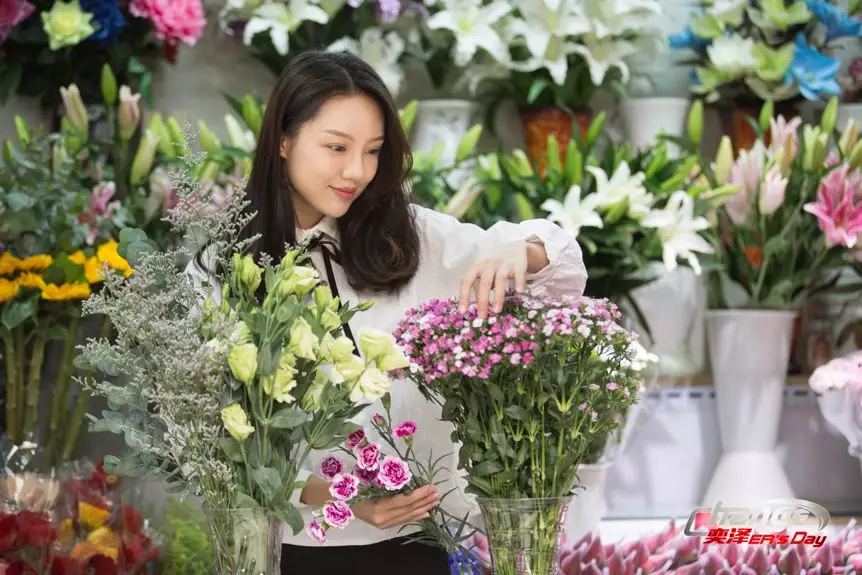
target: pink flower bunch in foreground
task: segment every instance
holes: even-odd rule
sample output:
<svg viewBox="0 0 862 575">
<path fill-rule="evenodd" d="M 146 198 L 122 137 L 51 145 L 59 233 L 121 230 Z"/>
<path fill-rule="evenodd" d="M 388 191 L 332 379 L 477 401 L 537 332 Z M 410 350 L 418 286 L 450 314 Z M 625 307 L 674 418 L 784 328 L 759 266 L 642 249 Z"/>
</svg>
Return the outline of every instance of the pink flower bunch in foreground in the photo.
<svg viewBox="0 0 862 575">
<path fill-rule="evenodd" d="M 383 454 L 379 445 L 368 440 L 364 431 L 360 429 L 350 434 L 342 449 L 355 459 L 355 464 L 351 472 L 345 473 L 345 464 L 336 456 L 328 456 L 320 463 L 320 474 L 330 482 L 329 493 L 334 498 L 316 512 L 306 529 L 307 534 L 315 541 L 323 544 L 326 540 L 326 533 L 331 528 L 344 529 L 355 518 L 348 504 L 354 502 L 366 495 L 374 494 L 375 489 L 396 492 L 402 490 L 412 482 L 413 475 L 407 463 L 398 457 Z M 405 421 L 397 426 L 394 431 L 395 435 L 407 441 L 411 440 L 417 425 L 411 421 Z"/>
<path fill-rule="evenodd" d="M 857 170 L 850 170 L 848 165 L 844 165 L 830 172 L 820 183 L 817 195 L 817 201 L 805 204 L 803 209 L 817 217 L 819 227 L 825 235 L 827 247 L 842 246 L 850 249 L 857 247 L 862 237 L 862 173 Z"/>
<path fill-rule="evenodd" d="M 630 542 L 605 544 L 597 534 L 588 534 L 563 550 L 560 571 L 563 575 L 637 575 L 660 574 L 691 575 L 842 575 L 862 572 L 862 532 L 852 522 L 839 533 L 829 536 L 821 547 L 808 546 L 801 544 L 758 544 L 742 545 L 731 543 L 726 545 L 704 544 L 705 538 L 685 536 L 682 527 L 671 521 L 665 530 Z M 473 543 L 480 556 L 485 557 L 489 546 L 483 536 L 478 536 Z"/>
<path fill-rule="evenodd" d="M 604 337 L 625 331 L 616 323 L 621 315 L 616 305 L 607 300 L 596 300 L 566 296 L 548 299 L 535 299 L 525 295 L 509 295 L 503 313 L 490 315 L 484 320 L 479 318 L 475 303 L 464 314 L 458 310 L 458 302 L 454 299 L 429 301 L 407 312 L 394 333 L 396 340 L 411 361 L 411 370 L 423 372 L 426 383 L 455 375 L 460 375 L 487 380 L 497 366 L 521 366 L 526 368 L 535 361 L 537 350 L 542 342 L 549 343 L 554 336 L 569 336 L 576 333 L 588 338 L 597 328 Z"/>
<path fill-rule="evenodd" d="M 201 37 L 206 24 L 204 9 L 202 0 L 131 0 L 130 12 L 135 16 L 150 20 L 154 27 L 158 38 L 165 41 L 170 45 L 176 45 L 178 40 L 192 47 Z"/>
<path fill-rule="evenodd" d="M 815 369 L 809 380 L 810 387 L 818 394 L 822 394 L 830 390 L 838 390 L 848 387 L 862 389 L 862 351 L 856 351 L 845 356 L 834 359 Z"/>
</svg>

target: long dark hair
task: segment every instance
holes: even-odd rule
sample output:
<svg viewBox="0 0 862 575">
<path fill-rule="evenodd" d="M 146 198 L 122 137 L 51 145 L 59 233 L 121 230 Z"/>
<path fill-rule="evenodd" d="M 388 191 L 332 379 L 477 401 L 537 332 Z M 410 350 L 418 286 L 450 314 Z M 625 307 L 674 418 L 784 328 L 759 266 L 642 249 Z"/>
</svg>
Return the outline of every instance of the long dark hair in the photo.
<svg viewBox="0 0 862 575">
<path fill-rule="evenodd" d="M 248 210 L 257 214 L 243 234 L 245 238 L 261 234 L 251 252 L 257 257 L 263 252 L 278 260 L 283 256 L 285 244 L 295 244 L 295 214 L 290 186 L 285 176 L 284 163 L 279 152 L 283 138 L 295 138 L 301 126 L 315 116 L 322 105 L 332 97 L 357 94 L 366 95 L 376 102 L 384 116 L 385 138 L 380 151 L 376 175 L 363 192 L 354 200 L 346 214 L 338 220 L 342 269 L 353 289 L 373 292 L 396 293 L 412 279 L 419 265 L 420 243 L 405 187 L 406 178 L 413 163 L 407 138 L 403 130 L 393 98 L 376 72 L 361 59 L 348 53 L 308 51 L 292 59 L 282 72 L 269 98 L 247 188 Z"/>
</svg>

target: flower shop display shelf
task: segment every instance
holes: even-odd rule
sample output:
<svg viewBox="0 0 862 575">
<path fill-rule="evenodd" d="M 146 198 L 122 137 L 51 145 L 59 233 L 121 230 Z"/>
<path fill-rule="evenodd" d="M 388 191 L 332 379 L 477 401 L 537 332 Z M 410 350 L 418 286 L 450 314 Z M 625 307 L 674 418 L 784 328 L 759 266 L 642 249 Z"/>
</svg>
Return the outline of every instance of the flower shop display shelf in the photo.
<svg viewBox="0 0 862 575">
<path fill-rule="evenodd" d="M 707 380 L 696 378 L 692 386 L 659 388 L 646 393 L 644 409 L 626 448 L 609 470 L 605 494 L 608 506 L 604 519 L 686 516 L 699 505 L 721 454 L 715 395 Z M 862 484 L 859 480 L 859 461 L 848 453 L 846 439 L 830 429 L 820 412 L 816 398 L 803 377 L 790 376 L 786 389 L 777 450 L 796 497 L 809 500 L 824 506 L 834 515 L 862 515 Z"/>
</svg>

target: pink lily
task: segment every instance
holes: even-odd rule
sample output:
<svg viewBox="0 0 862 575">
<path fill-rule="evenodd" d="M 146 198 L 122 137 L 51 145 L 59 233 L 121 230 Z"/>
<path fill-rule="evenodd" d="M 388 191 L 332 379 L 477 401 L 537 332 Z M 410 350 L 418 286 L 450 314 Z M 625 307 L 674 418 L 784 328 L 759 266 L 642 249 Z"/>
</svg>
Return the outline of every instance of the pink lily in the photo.
<svg viewBox="0 0 862 575">
<path fill-rule="evenodd" d="M 819 226 L 826 236 L 826 242 L 829 247 L 839 245 L 849 248 L 855 247 L 862 229 L 862 202 L 857 204 L 854 199 L 854 188 L 847 179 L 846 167 L 832 172 L 822 181 L 818 190 L 817 202 L 808 203 L 802 208 L 817 217 Z"/>
</svg>

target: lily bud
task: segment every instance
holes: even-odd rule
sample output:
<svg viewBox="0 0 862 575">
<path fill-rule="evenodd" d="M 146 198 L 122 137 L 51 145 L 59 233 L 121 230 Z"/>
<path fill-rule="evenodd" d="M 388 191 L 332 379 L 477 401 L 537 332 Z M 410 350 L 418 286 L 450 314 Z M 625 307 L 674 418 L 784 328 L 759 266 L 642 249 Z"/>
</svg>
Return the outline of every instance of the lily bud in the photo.
<svg viewBox="0 0 862 575">
<path fill-rule="evenodd" d="M 201 120 L 198 122 L 200 146 L 203 151 L 209 154 L 214 154 L 221 148 L 221 144 L 217 136 L 206 126 L 205 122 Z"/>
<path fill-rule="evenodd" d="M 67 157 L 66 149 L 62 142 L 61 142 L 54 145 L 52 151 L 52 172 L 56 174 L 60 167 Z"/>
<path fill-rule="evenodd" d="M 556 136 L 554 134 L 550 134 L 547 139 L 546 150 L 545 154 L 548 166 L 548 170 L 558 174 L 562 172 L 562 168 L 559 150 L 559 143 Z"/>
<path fill-rule="evenodd" d="M 242 112 L 243 118 L 249 128 L 255 136 L 256 140 L 259 136 L 262 123 L 261 111 L 254 97 L 250 94 L 246 94 L 242 103 Z"/>
<path fill-rule="evenodd" d="M 28 146 L 31 140 L 31 136 L 29 128 L 26 123 L 21 117 L 16 115 L 14 119 L 17 134 L 19 143 L 22 148 Z"/>
<path fill-rule="evenodd" d="M 87 111 L 81 98 L 80 91 L 76 85 L 72 84 L 67 88 L 61 86 L 61 96 L 64 104 L 66 115 L 77 133 L 85 142 L 88 138 L 89 126 L 89 120 Z"/>
<path fill-rule="evenodd" d="M 587 145 L 592 145 L 596 141 L 604 126 L 607 117 L 605 112 L 601 112 L 595 117 L 590 126 L 587 135 Z"/>
<path fill-rule="evenodd" d="M 785 197 L 785 192 L 788 181 L 787 178 L 783 177 L 778 169 L 772 168 L 766 175 L 761 185 L 759 192 L 759 212 L 764 215 L 769 215 L 773 213 L 783 204 Z"/>
<path fill-rule="evenodd" d="M 526 177 L 534 175 L 534 171 L 532 165 L 529 160 L 524 151 L 520 149 L 516 149 L 512 154 L 512 156 L 518 169 L 519 175 L 523 177 Z"/>
<path fill-rule="evenodd" d="M 174 117 L 170 116 L 167 118 L 166 127 L 175 155 L 181 151 L 186 150 L 186 140 L 184 131 L 178 122 Z"/>
<path fill-rule="evenodd" d="M 726 135 L 722 137 L 716 157 L 714 172 L 717 180 L 719 184 L 723 184 L 728 181 L 734 161 L 733 147 L 731 139 Z"/>
<path fill-rule="evenodd" d="M 176 152 L 173 147 L 170 135 L 161 115 L 162 114 L 156 113 L 152 115 L 148 129 L 154 133 L 159 139 L 159 151 L 166 156 L 170 158 L 176 158 Z"/>
<path fill-rule="evenodd" d="M 159 137 L 148 128 L 141 139 L 139 146 L 132 163 L 130 174 L 130 185 L 136 186 L 143 182 L 153 167 L 156 152 L 159 142 Z"/>
<path fill-rule="evenodd" d="M 116 78 L 109 64 L 105 63 L 102 69 L 100 86 L 103 99 L 106 105 L 110 107 L 115 105 L 117 101 L 117 83 Z"/>
<path fill-rule="evenodd" d="M 862 165 L 862 141 L 858 141 L 854 146 L 851 151 L 849 155 L 849 164 L 852 169 L 859 169 Z"/>
<path fill-rule="evenodd" d="M 496 181 L 502 179 L 502 174 L 499 161 L 497 155 L 493 153 L 478 157 L 478 161 L 479 165 L 489 179 Z"/>
<path fill-rule="evenodd" d="M 122 141 L 127 142 L 132 138 L 139 124 L 141 115 L 139 107 L 140 94 L 133 94 L 128 86 L 123 85 L 120 89 L 119 94 L 120 101 L 118 118 L 119 130 L 119 136 Z"/>
<path fill-rule="evenodd" d="M 687 126 L 689 139 L 694 143 L 699 145 L 702 141 L 704 118 L 704 110 L 703 101 L 697 98 L 693 103 L 689 112 Z"/>
<path fill-rule="evenodd" d="M 473 179 L 467 179 L 460 187 L 447 203 L 443 211 L 446 214 L 459 219 L 464 216 L 473 204 L 476 199 L 482 192 L 482 188 L 476 184 Z"/>
<path fill-rule="evenodd" d="M 816 138 L 819 136 L 819 127 L 814 127 L 809 125 L 805 125 L 803 131 L 803 141 L 805 149 L 803 157 L 803 167 L 806 171 L 810 171 L 814 169 L 814 164 L 813 157 Z"/>
<path fill-rule="evenodd" d="M 834 131 L 837 120 L 838 106 L 838 98 L 832 97 L 823 112 L 820 125 L 822 131 L 829 135 Z"/>
<path fill-rule="evenodd" d="M 482 124 L 476 124 L 470 128 L 460 142 L 457 149 L 455 157 L 455 162 L 460 162 L 467 158 L 473 151 L 475 149 L 482 134 Z"/>
<path fill-rule="evenodd" d="M 569 185 L 580 185 L 583 178 L 583 156 L 574 139 L 571 139 L 568 144 L 566 158 L 566 174 Z"/>
<path fill-rule="evenodd" d="M 812 168 L 816 170 L 822 169 L 828 153 L 829 139 L 829 133 L 825 132 L 819 134 L 815 140 L 814 149 L 812 156 Z"/>
<path fill-rule="evenodd" d="M 523 221 L 535 219 L 535 213 L 532 202 L 522 193 L 518 193 L 514 197 L 515 210 L 518 215 L 519 221 Z"/>
<path fill-rule="evenodd" d="M 232 115 L 225 115 L 225 121 L 230 142 L 233 147 L 249 152 L 251 152 L 254 147 L 250 145 L 244 130 L 237 119 Z"/>
<path fill-rule="evenodd" d="M 409 133 L 415 120 L 418 106 L 418 100 L 411 100 L 404 108 L 399 111 L 399 118 L 405 133 Z"/>
<path fill-rule="evenodd" d="M 774 104 L 771 100 L 767 100 L 762 107 L 760 112 L 759 119 L 759 123 L 761 131 L 765 132 L 769 129 L 771 120 L 774 116 Z"/>
<path fill-rule="evenodd" d="M 839 147 L 843 155 L 847 155 L 856 143 L 859 135 L 859 127 L 853 119 L 850 119 L 841 135 L 839 142 Z"/>
<path fill-rule="evenodd" d="M 7 167 L 11 167 L 17 164 L 17 162 L 14 157 L 14 148 L 10 140 L 6 140 L 3 145 L 3 149 L 2 153 L 4 162 Z"/>
</svg>

